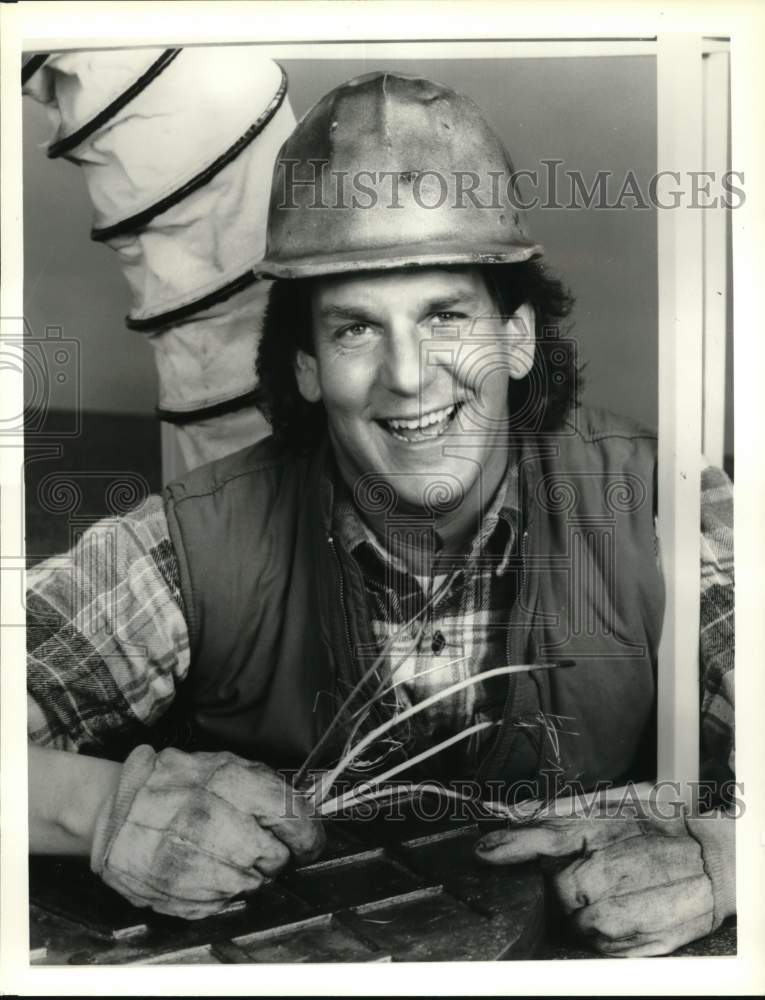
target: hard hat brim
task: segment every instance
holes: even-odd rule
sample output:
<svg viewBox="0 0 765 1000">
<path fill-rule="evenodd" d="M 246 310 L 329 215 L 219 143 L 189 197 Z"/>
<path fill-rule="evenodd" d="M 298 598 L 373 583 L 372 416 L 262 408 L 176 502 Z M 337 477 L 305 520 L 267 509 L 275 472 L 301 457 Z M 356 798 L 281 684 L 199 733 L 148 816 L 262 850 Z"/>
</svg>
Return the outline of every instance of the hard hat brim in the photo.
<svg viewBox="0 0 765 1000">
<path fill-rule="evenodd" d="M 543 246 L 530 241 L 523 244 L 487 246 L 483 243 L 480 249 L 466 249 L 464 243 L 438 245 L 433 243 L 399 246 L 387 248 L 376 247 L 367 251 L 357 250 L 289 259 L 265 258 L 253 269 L 257 278 L 296 279 L 357 272 L 367 272 L 418 267 L 422 268 L 455 265 L 473 266 L 489 264 L 520 263 L 543 255 Z"/>
</svg>

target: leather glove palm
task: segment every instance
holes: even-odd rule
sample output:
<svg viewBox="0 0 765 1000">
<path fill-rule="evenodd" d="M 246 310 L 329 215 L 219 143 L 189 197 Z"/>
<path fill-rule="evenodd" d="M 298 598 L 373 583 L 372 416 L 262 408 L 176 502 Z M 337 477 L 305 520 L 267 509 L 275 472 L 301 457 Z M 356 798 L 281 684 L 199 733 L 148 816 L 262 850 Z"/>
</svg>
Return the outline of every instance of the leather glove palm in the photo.
<svg viewBox="0 0 765 1000">
<path fill-rule="evenodd" d="M 195 919 L 219 912 L 234 895 L 255 890 L 271 879 L 293 858 L 303 863 L 315 858 L 325 846 L 321 822 L 308 816 L 308 804 L 274 772 L 262 764 L 248 762 L 228 752 L 187 754 L 170 748 L 156 754 L 150 746 L 140 746 L 126 760 L 117 792 L 106 802 L 98 817 L 91 854 L 91 868 L 106 882 L 137 906 L 149 906 L 161 913 Z"/>
</svg>

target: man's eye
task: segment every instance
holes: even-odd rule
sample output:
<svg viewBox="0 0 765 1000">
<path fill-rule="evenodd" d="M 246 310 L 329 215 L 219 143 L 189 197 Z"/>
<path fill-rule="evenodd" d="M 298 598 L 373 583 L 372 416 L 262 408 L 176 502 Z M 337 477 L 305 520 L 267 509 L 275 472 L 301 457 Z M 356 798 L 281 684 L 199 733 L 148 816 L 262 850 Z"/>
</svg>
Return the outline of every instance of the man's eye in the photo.
<svg viewBox="0 0 765 1000">
<path fill-rule="evenodd" d="M 432 320 L 435 325 L 443 323 L 457 323 L 465 318 L 464 314 L 458 312 L 448 311 L 443 311 L 433 314 Z"/>
<path fill-rule="evenodd" d="M 368 324 L 357 323 L 339 329 L 336 333 L 337 340 L 351 340 L 361 338 L 371 333 L 371 328 Z"/>
</svg>

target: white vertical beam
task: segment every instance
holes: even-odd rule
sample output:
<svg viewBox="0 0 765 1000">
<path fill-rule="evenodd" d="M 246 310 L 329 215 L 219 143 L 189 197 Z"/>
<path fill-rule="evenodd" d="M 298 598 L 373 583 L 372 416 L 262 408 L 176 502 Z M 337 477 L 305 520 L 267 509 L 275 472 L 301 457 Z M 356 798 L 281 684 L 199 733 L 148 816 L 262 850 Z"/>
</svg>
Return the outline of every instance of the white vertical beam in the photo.
<svg viewBox="0 0 765 1000">
<path fill-rule="evenodd" d="M 698 646 L 699 638 L 701 392 L 702 361 L 702 209 L 689 207 L 687 197 L 680 208 L 658 210 L 659 376 L 658 516 L 663 568 L 667 593 L 665 618 L 658 658 L 658 779 L 684 783 L 698 778 L 699 728 Z M 693 35 L 659 35 L 657 49 L 658 142 L 657 147 L 658 170 L 677 171 L 685 183 L 689 172 L 702 168 L 702 68 L 701 37 Z"/>
<path fill-rule="evenodd" d="M 712 464 L 722 468 L 724 455 L 726 331 L 727 303 L 727 244 L 726 219 L 727 211 L 722 205 L 722 198 L 717 197 L 717 205 L 703 210 L 704 286 L 703 453 Z M 720 178 L 728 169 L 728 129 L 729 55 L 724 52 L 715 52 L 703 58 L 703 170 L 714 174 L 711 184 L 712 191 L 720 191 Z"/>
</svg>

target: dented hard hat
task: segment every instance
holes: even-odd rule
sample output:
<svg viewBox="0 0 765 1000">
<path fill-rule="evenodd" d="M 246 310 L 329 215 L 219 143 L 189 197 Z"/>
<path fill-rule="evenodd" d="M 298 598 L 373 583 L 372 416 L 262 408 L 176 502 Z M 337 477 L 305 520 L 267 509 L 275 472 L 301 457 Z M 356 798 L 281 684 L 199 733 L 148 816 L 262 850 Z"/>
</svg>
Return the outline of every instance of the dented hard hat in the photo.
<svg viewBox="0 0 765 1000">
<path fill-rule="evenodd" d="M 322 98 L 301 120 L 281 149 L 274 168 L 265 258 L 255 270 L 262 277 L 293 278 L 411 266 L 521 262 L 540 255 L 543 249 L 529 237 L 515 197 L 514 169 L 505 148 L 473 101 L 425 78 L 378 72 L 351 79 Z"/>
</svg>

